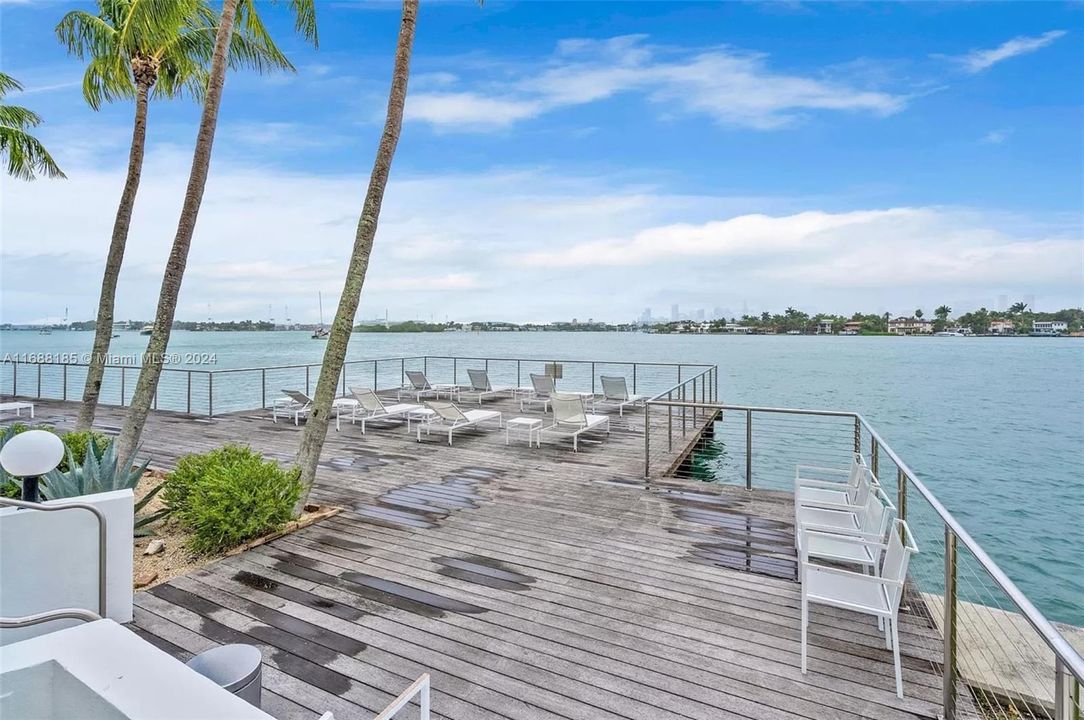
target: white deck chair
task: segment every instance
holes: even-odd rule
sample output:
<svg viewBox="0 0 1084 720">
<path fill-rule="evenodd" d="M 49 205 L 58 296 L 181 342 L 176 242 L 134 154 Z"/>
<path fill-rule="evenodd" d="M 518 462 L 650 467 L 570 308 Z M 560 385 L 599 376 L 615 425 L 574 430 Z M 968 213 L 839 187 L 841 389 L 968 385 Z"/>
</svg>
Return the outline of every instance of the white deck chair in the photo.
<svg viewBox="0 0 1084 720">
<path fill-rule="evenodd" d="M 424 409 L 421 405 L 403 403 L 386 406 L 377 394 L 371 389 L 350 387 L 351 392 L 357 403 L 352 413 L 348 416 L 352 424 L 360 420 L 362 434 L 366 433 L 366 423 L 377 420 L 400 419 L 409 413 Z M 337 415 L 336 422 L 336 429 L 339 430 L 339 419 Z"/>
<path fill-rule="evenodd" d="M 586 412 L 583 396 L 574 394 L 558 393 L 554 392 L 550 396 L 554 417 L 554 424 L 541 430 L 545 432 L 569 436 L 573 439 L 574 451 L 578 451 L 578 438 L 582 433 L 604 429 L 608 436 L 610 429 L 610 421 L 609 416 L 592 414 Z"/>
<path fill-rule="evenodd" d="M 843 505 L 862 505 L 865 500 L 864 494 L 870 484 L 877 484 L 877 479 L 870 473 L 865 472 L 867 466 L 861 453 L 855 452 L 848 470 L 843 469 L 801 465 L 796 466 L 795 487 L 795 495 L 796 501 L 832 503 Z"/>
<path fill-rule="evenodd" d="M 883 543 L 857 538 L 848 538 L 849 542 L 865 545 L 878 554 L 884 555 L 877 574 L 871 575 L 816 564 L 809 559 L 804 541 L 800 548 L 801 602 L 801 670 L 803 674 L 807 672 L 807 657 L 809 610 L 810 603 L 827 605 L 875 616 L 884 630 L 887 646 L 893 653 L 897 697 L 903 698 L 902 672 L 899 650 L 898 611 L 906 580 L 910 556 L 919 552 L 906 521 L 897 519 L 888 535 L 888 543 Z M 804 538 L 812 538 L 819 531 L 806 531 Z"/>
<path fill-rule="evenodd" d="M 299 391 L 282 389 L 282 392 L 286 397 L 275 403 L 273 407 L 273 422 L 277 423 L 278 414 L 283 414 L 286 418 L 293 416 L 294 424 L 298 426 L 300 417 L 308 415 L 312 408 L 313 400 L 307 395 Z"/>
<path fill-rule="evenodd" d="M 620 376 L 600 376 L 603 391 L 602 397 L 594 400 L 593 405 L 596 410 L 600 406 L 612 408 L 616 407 L 619 411 L 619 415 L 623 415 L 624 407 L 630 407 L 643 406 L 649 398 L 647 396 L 629 394 L 626 379 Z"/>
<path fill-rule="evenodd" d="M 438 397 L 436 389 L 431 385 L 423 372 L 418 371 L 406 370 L 405 374 L 408 380 L 408 384 L 401 386 L 397 392 L 397 399 L 401 400 L 404 394 L 417 400 L 420 400 L 426 397 Z"/>
<path fill-rule="evenodd" d="M 496 420 L 499 428 L 503 427 L 502 413 L 497 411 L 481 410 L 462 410 L 450 401 L 427 401 L 426 405 L 440 416 L 440 423 L 418 423 L 417 440 L 421 442 L 421 434 L 423 427 L 428 435 L 433 427 L 439 427 L 448 431 L 448 444 L 452 445 L 453 430 L 474 426 L 487 421 Z"/>
<path fill-rule="evenodd" d="M 854 536 L 877 542 L 882 540 L 896 508 L 880 487 L 871 486 L 865 503 L 859 506 L 795 502 L 795 545 L 798 546 L 801 533 L 805 530 L 813 530 L 841 535 Z"/>
<path fill-rule="evenodd" d="M 509 386 L 503 386 L 495 387 L 491 384 L 487 370 L 469 369 L 467 370 L 471 383 L 470 389 L 465 389 L 460 391 L 460 397 L 466 394 L 476 397 L 479 405 L 481 405 L 483 398 L 503 393 L 512 394 L 513 388 Z"/>
<path fill-rule="evenodd" d="M 556 391 L 554 378 L 549 375 L 542 375 L 531 373 L 530 375 L 533 391 L 530 395 L 521 398 L 520 403 L 520 410 L 524 413 L 526 405 L 541 404 L 543 408 L 543 412 L 547 412 L 549 408 L 551 395 Z"/>
</svg>

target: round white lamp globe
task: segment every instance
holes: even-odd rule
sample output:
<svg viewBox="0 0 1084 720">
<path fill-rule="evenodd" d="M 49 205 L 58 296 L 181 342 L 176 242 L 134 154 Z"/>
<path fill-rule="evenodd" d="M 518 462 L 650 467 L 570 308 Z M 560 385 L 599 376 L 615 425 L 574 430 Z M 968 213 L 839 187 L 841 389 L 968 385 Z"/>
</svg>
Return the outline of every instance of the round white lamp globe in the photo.
<svg viewBox="0 0 1084 720">
<path fill-rule="evenodd" d="M 0 451 L 0 465 L 13 476 L 20 478 L 34 477 L 46 474 L 57 467 L 65 455 L 64 445 L 58 436 L 51 432 L 39 430 L 31 430 L 17 435 L 9 440 Z"/>
</svg>

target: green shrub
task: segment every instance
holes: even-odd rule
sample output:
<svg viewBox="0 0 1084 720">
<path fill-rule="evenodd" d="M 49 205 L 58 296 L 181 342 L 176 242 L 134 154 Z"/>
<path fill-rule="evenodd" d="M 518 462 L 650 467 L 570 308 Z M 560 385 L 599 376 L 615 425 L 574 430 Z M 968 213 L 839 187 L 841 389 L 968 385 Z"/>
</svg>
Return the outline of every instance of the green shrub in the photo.
<svg viewBox="0 0 1084 720">
<path fill-rule="evenodd" d="M 176 469 L 166 477 L 163 499 L 177 519 L 192 533 L 189 543 L 190 550 L 203 554 L 220 552 L 280 528 L 291 518 L 293 509 L 302 492 L 297 469 L 283 469 L 275 461 L 266 461 L 248 446 L 227 445 L 208 453 L 182 457 Z"/>
<path fill-rule="evenodd" d="M 63 472 L 75 467 L 80 467 L 84 462 L 88 448 L 93 442 L 99 456 L 109 441 L 109 437 L 99 432 L 89 430 L 69 432 L 61 436 L 62 441 L 74 459 L 74 466 L 70 465 L 66 456 L 62 461 L 59 469 Z"/>
</svg>

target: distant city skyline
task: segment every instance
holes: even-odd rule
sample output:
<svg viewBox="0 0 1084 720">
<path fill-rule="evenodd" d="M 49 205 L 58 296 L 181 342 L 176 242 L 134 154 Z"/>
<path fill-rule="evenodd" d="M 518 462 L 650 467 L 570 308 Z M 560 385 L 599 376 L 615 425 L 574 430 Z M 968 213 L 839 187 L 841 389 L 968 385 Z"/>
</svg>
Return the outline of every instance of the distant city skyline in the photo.
<svg viewBox="0 0 1084 720">
<path fill-rule="evenodd" d="M 532 321 L 589 316 L 614 321 L 638 318 L 646 307 L 667 318 L 669 306 L 730 316 L 795 307 L 842 314 L 861 308 L 995 308 L 1031 294 L 1044 308 L 1084 305 L 1081 112 L 1084 107 L 1084 16 L 1075 5 L 1006 3 L 912 4 L 581 3 L 423 5 L 403 128 L 358 318 L 390 314 L 402 318 L 458 317 Z M 211 302 L 216 319 L 259 319 L 287 304 L 294 322 L 318 322 L 317 293 L 323 293 L 325 318 L 333 317 L 383 115 L 399 16 L 393 5 L 319 3 L 320 50 L 293 41 L 284 46 L 298 73 L 261 76 L 239 71 L 228 75 L 210 177 L 179 301 L 178 318 L 201 319 Z M 2 3 L 0 66 L 26 86 L 6 98 L 43 116 L 38 132 L 68 176 L 68 180 L 0 181 L 0 322 L 37 322 L 93 316 L 131 135 L 131 103 L 119 102 L 93 112 L 81 98 L 82 65 L 55 41 L 54 27 L 67 7 L 53 3 Z M 200 106 L 188 101 L 152 102 L 149 115 L 147 155 L 116 303 L 118 317 L 152 316 L 189 169 Z M 268 10 L 267 20 L 277 37 L 292 37 L 286 12 Z"/>
</svg>

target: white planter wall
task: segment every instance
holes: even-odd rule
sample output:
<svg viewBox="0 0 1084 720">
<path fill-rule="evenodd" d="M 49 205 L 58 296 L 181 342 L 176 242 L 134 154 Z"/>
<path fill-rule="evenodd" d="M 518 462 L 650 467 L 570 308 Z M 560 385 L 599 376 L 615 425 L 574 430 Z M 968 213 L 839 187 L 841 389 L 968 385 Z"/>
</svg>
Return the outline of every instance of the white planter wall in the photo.
<svg viewBox="0 0 1084 720">
<path fill-rule="evenodd" d="M 18 617 L 60 608 L 82 608 L 98 612 L 98 524 L 94 515 L 85 510 L 76 509 L 48 512 L 0 507 L 0 617 Z M 108 617 L 120 623 L 132 621 L 133 579 L 133 524 L 134 500 L 132 490 L 120 490 L 45 503 L 83 502 L 96 506 L 105 514 L 107 521 L 107 601 Z M 22 628 L 0 630 L 0 646 L 79 623 L 78 621 L 63 620 Z"/>
</svg>

